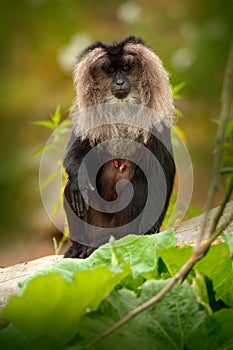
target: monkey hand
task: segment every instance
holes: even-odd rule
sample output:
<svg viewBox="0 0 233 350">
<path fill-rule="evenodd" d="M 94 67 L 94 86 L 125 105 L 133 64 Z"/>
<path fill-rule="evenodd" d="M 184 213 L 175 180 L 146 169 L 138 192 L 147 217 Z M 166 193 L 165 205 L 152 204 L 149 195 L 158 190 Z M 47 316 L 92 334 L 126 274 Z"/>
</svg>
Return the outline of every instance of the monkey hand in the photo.
<svg viewBox="0 0 233 350">
<path fill-rule="evenodd" d="M 76 183 L 72 183 L 71 181 L 71 188 L 70 186 L 71 194 L 72 207 L 79 217 L 83 216 L 84 212 L 89 209 L 89 191 L 93 191 L 94 189 L 90 182 L 87 184 L 85 184 L 85 187 L 79 184 L 79 188 Z"/>
<path fill-rule="evenodd" d="M 86 167 L 84 168 L 84 172 L 81 177 L 74 176 L 76 177 L 70 177 L 71 186 L 70 186 L 72 206 L 73 210 L 76 212 L 79 217 L 83 216 L 84 212 L 89 209 L 89 193 L 90 191 L 94 191 L 94 188 L 91 183 L 88 175 Z"/>
</svg>

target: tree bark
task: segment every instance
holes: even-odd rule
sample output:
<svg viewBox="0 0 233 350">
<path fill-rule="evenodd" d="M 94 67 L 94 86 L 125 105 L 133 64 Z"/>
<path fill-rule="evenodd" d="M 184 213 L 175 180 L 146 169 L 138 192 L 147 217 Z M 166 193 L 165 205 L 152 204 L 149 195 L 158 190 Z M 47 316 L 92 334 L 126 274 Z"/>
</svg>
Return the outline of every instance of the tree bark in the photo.
<svg viewBox="0 0 233 350">
<path fill-rule="evenodd" d="M 181 244 L 184 243 L 192 245 L 196 243 L 197 236 L 201 227 L 202 222 L 204 218 L 204 213 L 200 215 L 189 220 L 185 221 L 175 228 L 176 234 L 178 240 Z M 227 204 L 219 223 L 220 226 L 233 211 L 233 201 L 231 201 Z M 219 207 L 215 207 L 217 208 L 212 209 L 209 214 L 207 228 L 210 226 L 213 218 L 216 214 L 218 210 Z M 229 232 L 233 233 L 233 222 L 230 224 L 225 231 L 225 232 Z M 216 241 L 221 241 L 221 237 L 218 237 Z M 205 235 L 204 238 L 208 238 Z M 208 229 L 205 231 L 208 232 Z"/>
</svg>

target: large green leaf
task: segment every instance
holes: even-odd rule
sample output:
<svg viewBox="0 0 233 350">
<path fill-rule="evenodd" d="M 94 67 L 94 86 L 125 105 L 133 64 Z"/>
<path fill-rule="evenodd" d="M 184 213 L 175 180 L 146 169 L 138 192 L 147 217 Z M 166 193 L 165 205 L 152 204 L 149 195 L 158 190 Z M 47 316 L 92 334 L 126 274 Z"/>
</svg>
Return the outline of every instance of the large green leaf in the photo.
<svg viewBox="0 0 233 350">
<path fill-rule="evenodd" d="M 220 243 L 222 244 L 213 245 L 205 257 L 201 261 L 197 263 L 195 267 L 195 271 L 205 275 L 212 281 L 214 290 L 217 294 L 215 296 L 216 300 L 222 299 L 228 306 L 233 307 L 233 266 L 228 245 L 225 243 Z"/>
<path fill-rule="evenodd" d="M 205 314 L 204 312 L 200 310 L 198 303 L 190 287 L 189 283 L 185 281 L 182 285 L 175 285 L 172 289 L 162 300 L 162 301 L 150 308 L 148 312 L 151 315 L 148 327 L 149 334 L 153 334 L 154 338 L 154 343 L 157 342 L 155 349 L 184 349 L 185 347 L 186 340 L 189 336 L 190 332 L 194 330 L 204 320 Z M 156 294 L 167 284 L 169 280 L 165 281 L 150 281 L 146 282 L 143 288 L 143 292 L 141 297 L 144 302 Z"/>
<path fill-rule="evenodd" d="M 73 271 L 88 269 L 98 266 L 104 266 L 122 262 L 130 264 L 133 276 L 135 279 L 138 275 L 145 276 L 149 272 L 153 271 L 156 265 L 158 258 L 156 251 L 156 249 L 161 249 L 172 246 L 177 242 L 175 235 L 174 230 L 170 229 L 154 235 L 135 236 L 137 235 L 129 235 L 117 241 L 112 240 L 107 244 L 101 247 L 97 250 L 87 259 L 83 260 L 65 259 L 54 265 L 53 269 L 61 269 Z"/>
<path fill-rule="evenodd" d="M 228 245 L 225 243 L 221 243 L 210 247 L 209 251 L 205 257 L 194 266 L 194 270 L 200 275 L 201 274 L 206 276 L 212 281 L 214 290 L 216 294 L 215 296 L 216 300 L 220 299 L 230 307 L 233 307 L 233 276 L 232 259 L 231 259 Z M 191 256 L 193 249 L 192 247 L 185 246 L 181 248 L 172 247 L 165 249 L 161 250 L 157 250 L 171 276 L 174 276 L 175 274 L 181 267 Z M 199 298 L 203 297 L 199 294 Z"/>
<path fill-rule="evenodd" d="M 114 350 L 123 349 L 131 350 L 143 349 L 147 350 L 151 349 L 162 350 L 167 349 L 171 350 L 176 349 L 184 349 L 186 340 L 189 336 L 191 331 L 197 328 L 203 321 L 205 316 L 204 312 L 199 310 L 199 307 L 194 295 L 188 283 L 175 286 L 163 300 L 154 306 L 137 316 L 113 334 L 105 338 L 93 347 L 93 349 L 104 350 L 110 349 Z M 169 281 L 151 281 L 146 282 L 143 286 L 141 295 L 138 299 L 134 293 L 123 289 L 113 293 L 103 302 L 98 312 L 85 316 L 82 320 L 82 324 L 78 334 L 78 340 L 75 345 L 83 345 L 88 343 L 95 338 L 115 322 L 133 309 L 158 293 Z"/>
<path fill-rule="evenodd" d="M 97 309 L 100 303 L 111 291 L 119 281 L 129 273 L 129 269 L 126 265 L 124 270 L 113 271 L 107 267 L 99 267 L 93 270 L 81 271 L 74 273 L 72 279 L 63 277 L 64 275 L 57 273 L 49 273 L 43 276 L 39 276 L 29 281 L 21 296 L 13 296 L 4 310 L 4 316 L 16 326 L 22 333 L 31 338 L 38 338 L 42 336 L 46 336 L 64 343 L 72 337 L 77 331 L 77 324 L 81 317 L 87 312 Z"/>
<path fill-rule="evenodd" d="M 163 262 L 165 263 L 166 267 L 169 272 L 171 276 L 174 276 L 177 271 L 188 261 L 191 256 L 193 249 L 193 248 L 188 246 L 184 246 L 180 248 L 175 247 L 171 247 L 166 249 L 157 249 L 157 252 L 160 258 L 162 258 Z"/>
<path fill-rule="evenodd" d="M 194 330 L 188 339 L 187 344 L 187 349 L 190 350 L 226 350 L 233 350 L 233 333 L 232 329 L 233 321 L 233 310 L 223 309 L 206 318 L 204 322 L 200 324 L 198 328 Z"/>
</svg>

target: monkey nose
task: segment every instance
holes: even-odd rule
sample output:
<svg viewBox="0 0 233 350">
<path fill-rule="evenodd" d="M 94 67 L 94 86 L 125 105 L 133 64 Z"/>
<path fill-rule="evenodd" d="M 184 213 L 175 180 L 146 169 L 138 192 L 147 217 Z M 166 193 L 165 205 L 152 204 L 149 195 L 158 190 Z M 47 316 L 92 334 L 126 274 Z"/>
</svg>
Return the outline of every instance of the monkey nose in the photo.
<svg viewBox="0 0 233 350">
<path fill-rule="evenodd" d="M 119 78 L 116 82 L 117 85 L 122 86 L 124 84 L 124 80 L 120 79 Z"/>
</svg>

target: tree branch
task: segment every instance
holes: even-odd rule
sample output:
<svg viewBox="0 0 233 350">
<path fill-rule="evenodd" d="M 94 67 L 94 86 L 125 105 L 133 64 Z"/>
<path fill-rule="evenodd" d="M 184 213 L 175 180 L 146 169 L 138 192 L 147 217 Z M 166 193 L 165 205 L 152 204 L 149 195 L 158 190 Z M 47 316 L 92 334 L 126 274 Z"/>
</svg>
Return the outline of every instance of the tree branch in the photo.
<svg viewBox="0 0 233 350">
<path fill-rule="evenodd" d="M 233 175 L 230 180 L 230 182 L 228 186 L 223 200 L 220 206 L 216 215 L 213 220 L 210 230 L 210 232 L 216 231 L 215 230 L 216 228 L 227 204 L 233 191 Z"/>
<path fill-rule="evenodd" d="M 202 239 L 205 233 L 208 219 L 209 212 L 213 204 L 216 192 L 218 188 L 221 169 L 220 170 L 223 151 L 223 146 L 225 138 L 225 134 L 226 126 L 227 122 L 230 117 L 232 98 L 233 72 L 233 35 L 232 39 L 227 63 L 224 76 L 221 100 L 220 123 L 217 130 L 215 154 L 213 162 L 212 179 L 207 199 L 206 208 L 202 226 L 200 232 L 195 249 L 197 253 Z"/>
</svg>

